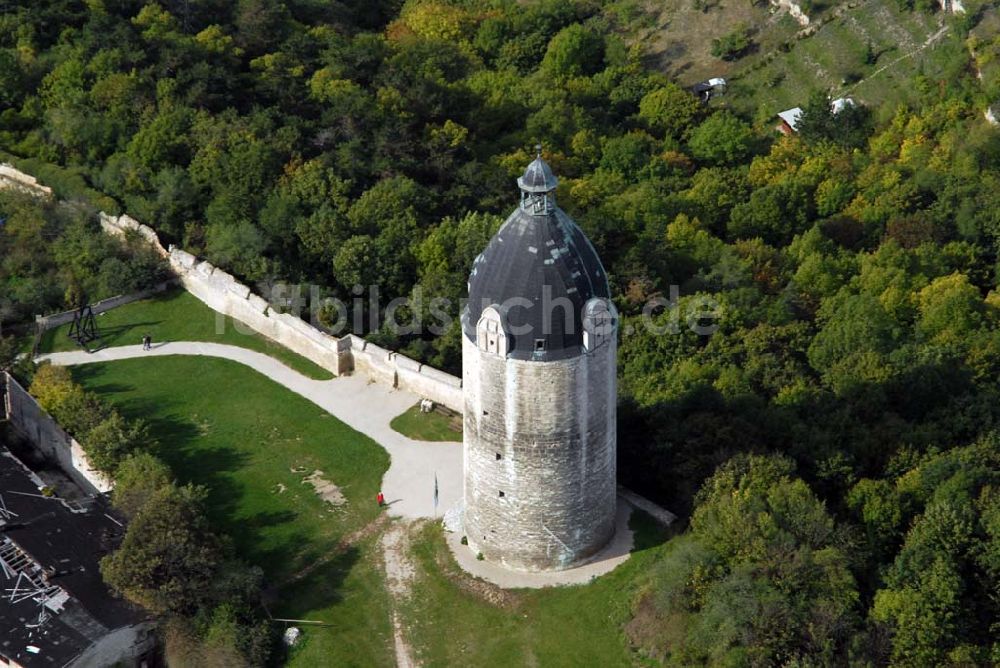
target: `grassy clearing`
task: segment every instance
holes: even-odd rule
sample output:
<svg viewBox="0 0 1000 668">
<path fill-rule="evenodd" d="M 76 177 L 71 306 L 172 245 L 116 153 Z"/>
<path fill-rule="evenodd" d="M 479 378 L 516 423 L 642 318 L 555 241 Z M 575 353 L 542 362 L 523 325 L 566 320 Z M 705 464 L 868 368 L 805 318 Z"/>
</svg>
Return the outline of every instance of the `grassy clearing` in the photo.
<svg viewBox="0 0 1000 668">
<path fill-rule="evenodd" d="M 646 49 L 646 65 L 652 70 L 662 72 L 682 85 L 689 86 L 712 77 L 730 77 L 743 66 L 743 61 L 725 61 L 711 55 L 712 41 L 745 26 L 751 30 L 753 45 L 747 58 L 773 50 L 780 43 L 792 37 L 800 26 L 785 14 L 772 15 L 765 4 L 753 4 L 748 0 L 668 0 L 664 2 L 645 2 L 647 14 L 652 17 L 654 27 L 639 34 L 638 39 Z"/>
<path fill-rule="evenodd" d="M 970 42 L 974 49 L 976 57 L 976 62 L 984 90 L 995 90 L 1000 81 L 1000 11 L 993 6 L 984 11 L 980 22 L 972 32 Z"/>
<path fill-rule="evenodd" d="M 333 374 L 318 365 L 223 315 L 211 309 L 184 290 L 176 289 L 114 309 L 96 317 L 103 347 L 139 345 L 144 334 L 150 334 L 154 344 L 166 341 L 205 341 L 239 346 L 267 354 L 310 378 L 321 380 L 333 378 Z M 39 346 L 40 353 L 76 350 L 76 344 L 68 338 L 69 324 L 45 332 Z"/>
<path fill-rule="evenodd" d="M 425 524 L 414 539 L 413 554 L 418 569 L 411 599 L 404 608 L 408 636 L 425 666 L 473 665 L 478 666 L 630 666 L 636 663 L 626 641 L 624 628 L 631 618 L 632 603 L 648 584 L 654 564 L 664 555 L 666 534 L 647 514 L 635 512 L 630 523 L 636 534 L 636 548 L 629 560 L 614 571 L 585 586 L 507 591 L 497 603 L 488 602 L 482 588 L 491 588 L 465 574 L 456 565 L 444 541 L 440 524 Z"/>
<path fill-rule="evenodd" d="M 796 40 L 803 28 L 784 11 L 773 12 L 767 3 L 752 4 L 747 0 L 671 0 L 656 3 L 644 2 L 645 15 L 654 27 L 639 31 L 631 38 L 644 46 L 648 66 L 688 86 L 714 76 L 726 77 L 730 85 L 727 95 L 712 102 L 752 116 L 761 122 L 769 122 L 778 111 L 803 104 L 813 90 L 822 90 L 836 96 L 849 94 L 870 106 L 906 102 L 913 92 L 910 84 L 915 74 L 922 72 L 932 79 L 946 77 L 963 50 L 962 40 L 950 32 L 926 48 L 920 48 L 943 26 L 941 15 L 899 10 L 896 0 L 867 0 L 850 7 L 847 2 L 813 1 L 809 10 L 812 26 L 819 26 L 813 35 Z M 742 58 L 729 63 L 711 55 L 712 41 L 742 26 L 748 27 L 754 45 Z M 878 57 L 874 63 L 865 62 L 869 43 Z"/>
<path fill-rule="evenodd" d="M 918 12 L 900 11 L 892 1 L 872 0 L 851 9 L 844 8 L 838 17 L 824 24 L 810 37 L 794 41 L 789 51 L 769 57 L 746 58 L 734 72 L 726 103 L 745 112 L 766 115 L 805 103 L 811 90 L 822 90 L 836 96 L 850 94 L 870 106 L 903 102 L 910 93 L 906 84 L 921 70 L 931 76 L 940 74 L 948 59 L 947 45 L 952 42 L 958 43 L 957 38 L 945 36 L 927 48 L 921 48 L 940 28 L 937 17 Z M 874 63 L 866 63 L 866 51 L 869 43 L 877 57 Z"/>
<path fill-rule="evenodd" d="M 230 536 L 238 553 L 249 562 L 262 567 L 271 596 L 270 610 L 277 617 L 326 621 L 333 627 L 305 627 L 305 642 L 293 652 L 288 665 L 392 665 L 388 602 L 376 549 L 373 523 L 380 513 L 373 501 L 388 463 L 388 456 L 377 444 L 305 400 L 250 369 L 226 359 L 164 356 L 74 367 L 74 378 L 112 403 L 129 418 L 145 418 L 158 442 L 155 453 L 170 465 L 179 480 L 206 486 L 209 490 L 209 516 L 214 525 Z M 323 477 L 339 486 L 348 503 L 336 509 L 325 503 L 303 479 L 317 469 L 323 471 Z M 361 531 L 359 538 L 347 546 L 340 544 L 346 535 Z"/>
<path fill-rule="evenodd" d="M 456 416 L 447 416 L 435 410 L 428 413 L 421 413 L 419 403 L 393 419 L 390 423 L 391 428 L 405 436 L 414 440 L 427 441 L 461 442 L 462 438 L 462 427 L 461 418 Z"/>
</svg>

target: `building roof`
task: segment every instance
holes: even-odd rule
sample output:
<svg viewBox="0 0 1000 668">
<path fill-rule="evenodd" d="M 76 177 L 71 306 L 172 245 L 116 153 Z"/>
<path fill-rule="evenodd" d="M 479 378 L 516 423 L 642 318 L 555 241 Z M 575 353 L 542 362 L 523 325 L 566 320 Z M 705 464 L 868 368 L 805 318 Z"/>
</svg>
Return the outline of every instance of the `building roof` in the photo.
<svg viewBox="0 0 1000 668">
<path fill-rule="evenodd" d="M 497 305 L 507 323 L 509 356 L 520 360 L 551 361 L 580 355 L 583 343 L 582 313 L 587 300 L 596 297 L 610 299 L 610 293 L 606 274 L 595 249 L 577 224 L 546 195 L 545 206 L 537 206 L 540 196 L 531 184 L 537 174 L 542 174 L 546 183 L 553 171 L 538 157 L 518 181 L 522 191 L 522 203 L 511 215 L 475 261 L 469 279 L 469 301 L 463 313 L 463 331 L 470 340 L 476 341 L 476 327 L 484 309 L 492 305 Z"/>
<path fill-rule="evenodd" d="M 519 177 L 517 182 L 522 191 L 534 193 L 544 193 L 554 191 L 558 184 L 558 180 L 547 163 L 542 159 L 540 152 L 541 148 L 539 145 L 538 149 L 539 153 L 535 160 L 527 167 L 523 176 Z"/>
<path fill-rule="evenodd" d="M 831 101 L 831 110 L 834 115 L 838 114 L 846 108 L 856 106 L 854 100 L 849 97 L 845 97 L 841 98 L 838 98 Z"/>
<path fill-rule="evenodd" d="M 803 111 L 800 107 L 796 107 L 778 113 L 779 118 L 786 122 L 792 130 L 797 130 L 797 124 L 803 112 Z"/>
<path fill-rule="evenodd" d="M 0 654 L 27 668 L 65 666 L 94 643 L 114 630 L 142 622 L 146 617 L 140 610 L 113 596 L 104 583 L 99 570 L 99 559 L 116 547 L 124 532 L 124 525 L 114 518 L 103 497 L 92 497 L 81 503 L 72 503 L 40 494 L 41 481 L 6 449 L 0 445 Z"/>
</svg>

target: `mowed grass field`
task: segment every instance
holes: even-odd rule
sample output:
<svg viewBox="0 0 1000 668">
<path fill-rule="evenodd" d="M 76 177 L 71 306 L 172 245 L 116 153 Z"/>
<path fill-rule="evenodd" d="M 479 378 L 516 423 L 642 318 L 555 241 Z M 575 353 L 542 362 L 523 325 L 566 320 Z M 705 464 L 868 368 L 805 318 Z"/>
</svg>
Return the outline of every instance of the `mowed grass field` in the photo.
<svg viewBox="0 0 1000 668">
<path fill-rule="evenodd" d="M 373 441 L 258 373 L 229 360 L 179 356 L 128 360 L 71 367 L 75 380 L 117 406 L 128 417 L 146 419 L 157 442 L 153 451 L 170 465 L 179 480 L 207 487 L 209 520 L 229 537 L 241 558 L 263 569 L 269 609 L 274 617 L 320 621 L 330 626 L 301 625 L 305 639 L 287 656 L 287 666 L 394 666 L 391 607 L 378 542 L 386 526 L 374 501 L 389 460 L 385 452 Z M 635 661 L 625 633 L 635 602 L 648 586 L 656 564 L 669 547 L 668 533 L 639 511 L 630 522 L 636 533 L 636 550 L 624 565 L 588 585 L 538 590 L 498 590 L 462 572 L 449 552 L 439 523 L 416 523 L 409 558 L 416 572 L 410 597 L 397 603 L 408 641 L 424 666 L 629 666 Z M 339 487 L 347 502 L 342 508 L 328 505 L 304 479 L 317 470 Z"/>
<path fill-rule="evenodd" d="M 156 441 L 152 451 L 169 465 L 179 481 L 208 488 L 207 511 L 212 524 L 229 537 L 240 558 L 263 569 L 268 610 L 274 617 L 322 622 L 324 626 L 297 624 L 305 633 L 302 641 L 274 665 L 301 666 L 395 666 L 391 610 L 379 542 L 387 525 L 374 501 L 390 459 L 380 446 L 306 400 L 252 370 L 230 360 L 169 355 L 70 367 L 77 381 L 118 407 L 127 417 L 147 420 Z M 439 523 L 421 522 L 411 528 L 412 542 L 408 558 L 416 573 L 410 596 L 395 603 L 407 640 L 423 665 L 540 666 L 627 666 L 636 663 L 626 635 L 636 599 L 649 587 L 652 570 L 669 546 L 668 534 L 643 513 L 632 518 L 637 546 L 632 558 L 613 572 L 585 586 L 501 591 L 462 572 L 450 554 Z M 239 334 L 230 322 L 217 334 L 215 313 L 186 293 L 174 292 L 108 312 L 102 323 L 106 345 L 128 344 L 148 332 L 157 340 L 212 340 L 259 350 L 293 365 L 309 362 L 262 337 Z M 416 406 L 393 420 L 392 427 L 416 439 L 460 441 L 461 435 L 444 414 L 421 414 Z M 347 503 L 336 507 L 323 500 L 306 478 L 318 471 L 339 489 Z M 73 348 L 52 336 L 49 349 Z"/>
<path fill-rule="evenodd" d="M 147 334 L 151 336 L 154 345 L 171 341 L 205 341 L 238 346 L 267 354 L 311 378 L 321 380 L 333 378 L 333 374 L 313 362 L 254 332 L 247 326 L 213 310 L 183 289 L 174 289 L 145 300 L 133 302 L 96 316 L 96 322 L 102 339 L 93 346 L 110 347 L 129 345 L 140 346 L 142 337 Z M 70 323 L 43 333 L 39 347 L 39 353 L 68 351 L 78 349 L 77 344 L 68 337 Z"/>
<path fill-rule="evenodd" d="M 390 427 L 396 431 L 414 440 L 446 442 L 461 442 L 463 437 L 461 416 L 448 417 L 436 411 L 425 413 L 421 412 L 419 404 L 413 406 L 390 422 Z"/>
<path fill-rule="evenodd" d="M 445 543 L 440 524 L 425 524 L 415 533 L 412 554 L 416 567 L 413 595 L 405 609 L 410 641 L 424 666 L 546 666 L 633 666 L 639 658 L 631 651 L 626 633 L 635 601 L 648 587 L 657 563 L 671 546 L 664 541 L 671 535 L 646 514 L 636 510 L 629 523 L 635 534 L 635 549 L 624 565 L 584 586 L 499 591 L 460 571 Z"/>
<path fill-rule="evenodd" d="M 390 614 L 376 542 L 378 510 L 374 500 L 390 459 L 380 446 L 305 400 L 245 366 L 224 359 L 174 356 L 129 360 L 72 367 L 74 377 L 84 386 L 117 406 L 127 417 L 146 419 L 157 442 L 154 452 L 169 464 L 179 480 L 208 487 L 208 513 L 213 524 L 230 537 L 240 557 L 263 568 L 271 613 L 276 617 L 324 621 L 330 627 L 304 626 L 305 641 L 292 652 L 289 666 L 392 665 Z M 318 470 L 343 493 L 347 504 L 336 508 L 322 500 L 304 478 Z M 345 545 L 341 541 L 353 533 L 358 538 Z"/>
</svg>

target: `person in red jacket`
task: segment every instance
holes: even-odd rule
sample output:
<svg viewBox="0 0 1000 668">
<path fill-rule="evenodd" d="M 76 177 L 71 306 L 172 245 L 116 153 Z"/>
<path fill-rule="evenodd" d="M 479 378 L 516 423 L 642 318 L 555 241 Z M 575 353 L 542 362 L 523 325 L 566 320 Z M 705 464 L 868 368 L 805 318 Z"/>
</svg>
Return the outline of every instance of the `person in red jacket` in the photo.
<svg viewBox="0 0 1000 668">
<path fill-rule="evenodd" d="M 379 507 L 383 507 L 385 504 L 385 499 L 384 494 L 380 491 L 377 495 L 377 502 L 379 506 Z"/>
</svg>

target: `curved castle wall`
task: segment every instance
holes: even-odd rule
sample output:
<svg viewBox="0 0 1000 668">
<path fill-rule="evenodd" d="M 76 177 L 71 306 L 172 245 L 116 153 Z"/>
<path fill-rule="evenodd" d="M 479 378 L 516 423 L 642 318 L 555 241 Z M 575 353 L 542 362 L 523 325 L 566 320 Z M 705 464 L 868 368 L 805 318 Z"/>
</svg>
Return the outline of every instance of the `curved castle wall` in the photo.
<svg viewBox="0 0 1000 668">
<path fill-rule="evenodd" d="M 560 570 L 576 565 L 605 546 L 613 535 L 616 506 L 616 344 L 614 336 L 591 353 L 555 362 L 518 361 L 482 351 L 463 335 L 463 385 L 465 389 L 464 528 L 471 549 L 489 560 L 515 570 Z"/>
</svg>

